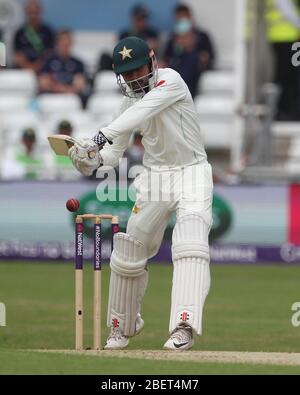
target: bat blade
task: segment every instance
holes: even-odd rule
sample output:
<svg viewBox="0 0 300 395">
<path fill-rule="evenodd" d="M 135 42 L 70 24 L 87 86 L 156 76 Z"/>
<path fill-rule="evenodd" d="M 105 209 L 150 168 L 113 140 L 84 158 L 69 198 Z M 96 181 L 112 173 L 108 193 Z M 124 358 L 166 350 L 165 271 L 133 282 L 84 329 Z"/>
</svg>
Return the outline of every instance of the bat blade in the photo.
<svg viewBox="0 0 300 395">
<path fill-rule="evenodd" d="M 69 136 L 65 135 L 52 135 L 47 138 L 52 149 L 55 153 L 56 155 L 67 156 L 68 156 L 68 152 L 71 147 L 76 143 L 76 140 Z"/>
</svg>

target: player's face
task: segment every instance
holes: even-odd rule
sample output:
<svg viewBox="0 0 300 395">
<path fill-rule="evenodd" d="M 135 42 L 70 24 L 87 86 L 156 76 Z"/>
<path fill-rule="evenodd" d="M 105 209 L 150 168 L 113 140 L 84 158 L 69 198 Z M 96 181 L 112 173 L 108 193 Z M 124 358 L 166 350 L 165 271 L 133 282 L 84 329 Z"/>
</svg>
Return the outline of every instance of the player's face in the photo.
<svg viewBox="0 0 300 395">
<path fill-rule="evenodd" d="M 155 56 L 152 49 L 149 54 L 149 63 L 137 69 L 119 74 L 117 74 L 117 82 L 120 88 L 123 95 L 128 97 L 135 98 L 140 98 L 147 94 L 152 87 L 154 87 L 157 81 L 158 68 Z"/>
<path fill-rule="evenodd" d="M 122 76 L 127 85 L 133 90 L 138 93 L 143 91 L 149 84 L 149 68 L 148 63 L 140 68 L 135 70 L 129 71 L 125 73 L 122 73 Z"/>
</svg>

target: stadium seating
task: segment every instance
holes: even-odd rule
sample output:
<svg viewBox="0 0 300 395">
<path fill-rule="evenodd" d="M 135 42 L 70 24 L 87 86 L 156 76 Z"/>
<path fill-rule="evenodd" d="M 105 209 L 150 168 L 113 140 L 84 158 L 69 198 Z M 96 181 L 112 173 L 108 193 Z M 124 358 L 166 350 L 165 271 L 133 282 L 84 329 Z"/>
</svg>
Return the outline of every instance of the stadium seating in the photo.
<svg viewBox="0 0 300 395">
<path fill-rule="evenodd" d="M 50 122 L 54 125 L 54 129 L 62 120 L 66 120 L 71 123 L 73 127 L 80 127 L 81 125 L 85 125 L 91 122 L 91 117 L 89 113 L 87 111 L 83 110 L 77 110 L 79 111 L 70 112 L 64 116 L 60 113 L 53 113 L 48 116 L 47 119 Z"/>
<path fill-rule="evenodd" d="M 73 94 L 43 94 L 37 97 L 37 106 L 42 115 L 46 116 L 54 113 L 59 114 L 66 114 L 77 111 L 81 111 L 82 105 L 80 99 L 77 95 Z"/>
<path fill-rule="evenodd" d="M 200 95 L 195 98 L 195 104 L 197 111 L 201 118 L 201 120 L 208 119 L 220 119 L 225 120 L 231 119 L 234 115 L 234 102 L 233 98 L 229 97 L 224 97 L 216 95 Z"/>
<path fill-rule="evenodd" d="M 235 105 L 234 101 L 231 97 L 212 95 L 200 95 L 195 98 L 195 103 L 196 109 L 199 115 L 199 122 L 206 147 L 209 148 L 226 148 L 231 149 L 232 145 L 232 141 L 234 121 L 234 115 Z"/>
<path fill-rule="evenodd" d="M 111 92 L 115 92 L 119 90 L 118 86 L 116 82 L 116 76 L 114 72 L 109 70 L 105 70 L 100 72 L 96 75 L 94 82 L 94 90 L 96 93 Z"/>
<path fill-rule="evenodd" d="M 36 133 L 37 143 L 40 145 L 47 145 L 47 138 L 49 131 L 46 126 L 47 126 L 38 113 L 28 110 L 24 111 L 18 112 L 17 116 L 13 113 L 9 113 L 1 117 L 2 125 L 2 132 L 0 131 L 1 139 L 4 146 L 13 146 L 17 144 L 21 139 L 22 134 L 25 129 L 29 128 L 33 128 Z"/>
<path fill-rule="evenodd" d="M 95 124 L 93 119 L 90 113 L 83 110 L 79 110 L 81 111 L 71 112 L 63 116 L 65 114 L 52 114 L 46 118 L 45 122 L 45 127 L 47 130 L 48 135 L 57 133 L 57 126 L 62 120 L 66 120 L 70 122 L 73 128 L 73 135 L 76 137 L 88 137 L 94 135 L 99 127 L 99 124 L 95 132 Z"/>
<path fill-rule="evenodd" d="M 4 113 L 5 114 L 10 112 L 15 114 L 16 115 L 19 111 L 23 111 L 29 108 L 29 107 L 31 103 L 32 99 L 31 97 L 26 95 L 6 94 L 2 94 L 1 90 L 0 97 L 0 113 Z"/>
<path fill-rule="evenodd" d="M 0 76 L 0 80 L 1 94 L 9 94 L 24 95 L 29 97 L 35 95 L 37 88 L 37 80 L 35 75 L 32 71 L 28 70 L 1 70 Z"/>
<path fill-rule="evenodd" d="M 195 99 L 195 104 L 199 117 L 199 121 L 206 148 L 211 149 L 225 149 L 232 150 L 233 146 L 234 125 L 235 105 L 234 97 L 235 77 L 234 73 L 231 71 L 216 70 L 218 71 L 208 71 L 203 74 L 199 82 L 199 90 L 200 94 Z"/>
<path fill-rule="evenodd" d="M 23 111 L 18 111 L 17 116 L 14 112 L 10 112 L 1 115 L 1 123 L 5 126 L 10 128 L 15 126 L 19 127 L 19 126 L 24 128 L 35 127 L 39 124 L 41 120 L 39 114 L 36 112 L 29 110 L 25 110 Z"/>
<path fill-rule="evenodd" d="M 115 32 L 107 31 L 74 31 L 74 41 L 73 54 L 81 60 L 83 61 L 86 66 L 87 72 L 91 78 L 97 70 L 99 59 L 101 54 L 105 52 L 110 54 L 114 46 L 117 39 L 117 36 Z"/>
<path fill-rule="evenodd" d="M 199 81 L 199 93 L 204 94 L 233 95 L 234 91 L 235 83 L 235 74 L 231 71 L 206 71 L 201 77 Z"/>
<path fill-rule="evenodd" d="M 118 110 L 123 97 L 119 93 L 111 94 L 96 94 L 92 95 L 88 102 L 87 107 L 88 111 L 92 114 L 95 120 L 99 120 L 99 122 L 103 122 L 104 124 L 111 121 Z"/>
</svg>

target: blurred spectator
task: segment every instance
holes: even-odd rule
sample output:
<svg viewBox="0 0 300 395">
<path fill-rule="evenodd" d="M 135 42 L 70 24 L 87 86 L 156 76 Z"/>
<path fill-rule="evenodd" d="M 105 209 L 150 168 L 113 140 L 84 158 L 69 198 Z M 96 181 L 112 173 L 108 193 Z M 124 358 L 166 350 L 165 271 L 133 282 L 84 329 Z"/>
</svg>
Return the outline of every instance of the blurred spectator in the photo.
<svg viewBox="0 0 300 395">
<path fill-rule="evenodd" d="M 63 121 L 59 122 L 57 129 L 58 130 L 58 134 L 72 136 L 73 131 L 73 127 L 71 123 L 67 120 L 61 120 Z"/>
<path fill-rule="evenodd" d="M 128 30 L 121 32 L 119 36 L 119 40 L 120 40 L 128 36 L 135 36 L 140 38 L 144 40 L 148 43 L 149 47 L 155 51 L 157 51 L 158 43 L 158 32 L 149 26 L 149 19 L 150 13 L 146 7 L 142 4 L 138 4 L 132 8 L 131 13 L 131 17 L 132 25 Z"/>
<path fill-rule="evenodd" d="M 72 40 L 72 35 L 70 31 L 66 30 L 62 30 L 57 35 L 55 52 L 48 58 L 43 67 L 39 78 L 40 90 L 41 93 L 71 93 L 78 94 L 82 100 L 84 105 L 88 97 L 89 90 L 85 73 L 85 69 L 83 63 L 78 59 L 71 56 Z"/>
<path fill-rule="evenodd" d="M 34 130 L 35 129 L 29 128 L 24 130 L 22 137 L 22 148 L 19 153 L 18 152 L 17 158 L 20 162 L 27 163 L 36 163 L 36 162 L 40 163 L 40 162 L 36 157 L 36 134 Z"/>
<path fill-rule="evenodd" d="M 53 49 L 54 43 L 54 34 L 51 28 L 43 23 L 41 17 L 42 9 L 38 0 L 28 0 L 25 6 L 26 19 L 26 23 L 16 32 L 14 40 L 14 62 L 19 68 L 30 69 L 38 73 L 43 65 L 43 61 L 49 52 Z"/>
<path fill-rule="evenodd" d="M 267 28 L 267 35 L 272 47 L 275 60 L 275 69 L 274 82 L 280 86 L 281 90 L 281 94 L 278 106 L 278 110 L 277 119 L 282 120 L 293 120 L 300 119 L 299 98 L 299 71 L 292 65 L 291 60 L 293 54 L 292 49 L 292 44 L 300 39 L 300 2 L 297 0 L 266 0 L 267 8 L 266 14 Z"/>
<path fill-rule="evenodd" d="M 28 128 L 23 131 L 21 140 L 21 144 L 11 148 L 4 157 L 2 169 L 2 179 L 38 179 L 39 172 L 43 163 L 43 159 L 41 153 L 37 148 L 36 133 L 32 128 Z"/>
<path fill-rule="evenodd" d="M 187 5 L 177 5 L 174 12 L 175 20 L 174 30 L 166 46 L 163 58 L 164 62 L 164 66 L 171 67 L 180 73 L 190 89 L 190 91 L 193 97 L 197 92 L 198 79 L 203 71 L 209 70 L 213 67 L 214 55 L 214 49 L 210 38 L 208 34 L 202 30 L 197 29 L 194 24 L 191 11 Z"/>
<path fill-rule="evenodd" d="M 141 4 L 137 4 L 132 8 L 131 13 L 131 20 L 132 24 L 128 30 L 122 31 L 119 35 L 119 40 L 120 40 L 128 36 L 136 36 L 146 41 L 151 49 L 157 52 L 158 44 L 158 32 L 153 28 L 149 26 L 149 21 L 150 13 L 146 7 Z M 110 55 L 105 53 L 101 55 L 98 68 L 98 71 L 105 70 L 112 70 L 112 59 Z"/>
<path fill-rule="evenodd" d="M 73 132 L 73 127 L 71 123 L 67 120 L 61 120 L 57 126 L 57 131 L 54 133 L 65 135 L 72 136 Z M 66 168 L 70 168 L 72 167 L 72 163 L 69 157 L 67 156 L 63 156 L 55 155 L 55 165 L 59 167 Z"/>
</svg>

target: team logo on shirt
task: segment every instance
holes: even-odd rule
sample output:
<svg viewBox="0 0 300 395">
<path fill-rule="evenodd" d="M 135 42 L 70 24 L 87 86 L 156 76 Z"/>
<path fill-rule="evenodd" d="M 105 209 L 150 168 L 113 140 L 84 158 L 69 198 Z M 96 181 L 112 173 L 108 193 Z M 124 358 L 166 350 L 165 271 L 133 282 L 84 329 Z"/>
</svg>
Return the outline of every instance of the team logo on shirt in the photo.
<svg viewBox="0 0 300 395">
<path fill-rule="evenodd" d="M 162 85 L 166 82 L 165 80 L 161 80 L 154 86 L 157 87 L 158 87 Z"/>
<path fill-rule="evenodd" d="M 132 210 L 132 212 L 136 214 L 140 211 L 140 207 L 139 207 L 135 205 L 134 206 Z"/>
<path fill-rule="evenodd" d="M 133 49 L 127 49 L 126 46 L 124 46 L 122 51 L 118 51 L 120 52 L 118 53 L 122 55 L 122 61 L 123 61 L 127 58 L 132 58 L 131 53 Z"/>
</svg>

